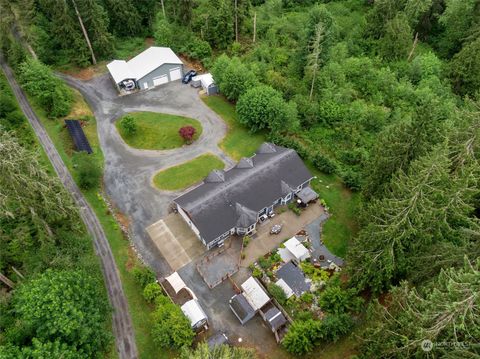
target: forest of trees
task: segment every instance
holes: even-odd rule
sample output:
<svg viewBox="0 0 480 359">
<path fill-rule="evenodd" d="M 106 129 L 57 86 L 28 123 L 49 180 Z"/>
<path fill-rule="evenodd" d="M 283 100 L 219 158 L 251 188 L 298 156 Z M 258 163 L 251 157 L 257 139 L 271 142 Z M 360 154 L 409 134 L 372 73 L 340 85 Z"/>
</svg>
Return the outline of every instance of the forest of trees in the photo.
<svg viewBox="0 0 480 359">
<path fill-rule="evenodd" d="M 99 263 L 94 253 L 92 244 L 74 203 L 59 181 L 46 167 L 45 161 L 39 158 L 40 149 L 25 118 L 18 108 L 13 95 L 4 77 L 0 76 L 0 182 L 0 273 L 13 283 L 15 291 L 2 292 L 0 299 L 0 357 L 5 359 L 24 358 L 91 358 L 108 350 L 112 342 L 110 323 L 111 309 L 108 302 Z"/>
<path fill-rule="evenodd" d="M 134 37 L 153 37 L 156 45 L 167 46 L 193 60 L 198 60 L 211 71 L 223 95 L 236 106 L 238 120 L 253 133 L 260 132 L 276 143 L 293 148 L 320 171 L 338 176 L 349 189 L 359 192 L 362 202 L 357 215 L 359 230 L 349 244 L 345 283 L 331 292 L 333 298 L 349 298 L 349 290 L 367 297 L 368 315 L 354 317 L 365 320 L 357 355 L 361 357 L 403 358 L 421 355 L 421 341 L 467 343 L 459 346 L 439 349 L 439 357 L 447 352 L 453 357 L 473 357 L 480 349 L 472 345 L 480 336 L 480 274 L 480 2 L 476 0 L 187 0 L 140 1 L 124 0 L 0 0 L 2 16 L 0 39 L 2 52 L 21 71 L 26 51 L 8 34 L 14 18 L 42 62 L 53 67 L 69 64 L 86 67 L 95 61 L 111 59 L 118 46 Z M 85 233 L 64 217 L 72 204 L 57 195 L 52 199 L 54 206 L 42 205 L 32 212 L 23 207 L 22 202 L 1 202 L 2 270 L 11 275 L 11 265 L 40 277 L 28 284 L 40 291 L 55 277 L 66 284 L 92 266 L 76 264 L 81 272 L 69 273 L 69 265 L 87 257 L 76 255 Z M 283 343 L 291 353 L 312 351 L 316 344 L 331 340 L 325 328 L 333 322 L 339 338 L 356 325 L 343 314 L 358 311 L 358 307 L 338 309 L 326 296 L 324 304 L 331 319 L 322 324 L 307 321 L 294 325 Z M 71 346 L 68 336 L 37 337 L 31 327 L 39 318 L 32 318 L 31 299 L 21 289 L 13 303 L 22 324 L 6 337 L 14 351 L 27 342 L 29 350 L 57 350 L 64 345 Z M 31 155 L 19 145 L 31 143 L 31 137 L 6 134 L 1 139 L 18 153 L 16 167 L 30 169 L 29 186 L 35 186 L 42 172 L 31 168 Z M 28 132 L 16 107 L 4 95 L 0 99 L 0 115 L 4 129 Z M 44 105 L 61 111 L 69 95 L 47 98 Z M 14 178 L 3 177 L 0 190 L 15 193 Z M 29 214 L 21 218 L 9 216 L 10 206 Z M 14 319 L 8 310 L 0 324 L 5 329 Z M 106 339 L 99 335 L 96 344 L 101 348 Z M 74 349 L 89 352 L 80 341 Z M 45 197 L 28 198 L 36 204 Z M 85 302 L 84 311 L 92 310 Z"/>
</svg>

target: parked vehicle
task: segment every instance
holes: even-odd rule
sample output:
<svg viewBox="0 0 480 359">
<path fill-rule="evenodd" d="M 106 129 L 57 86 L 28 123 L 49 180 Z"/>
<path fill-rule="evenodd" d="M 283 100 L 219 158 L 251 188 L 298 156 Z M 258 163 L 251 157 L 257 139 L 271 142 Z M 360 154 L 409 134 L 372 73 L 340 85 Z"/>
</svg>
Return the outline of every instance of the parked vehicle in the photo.
<svg viewBox="0 0 480 359">
<path fill-rule="evenodd" d="M 270 234 L 279 234 L 281 231 L 283 226 L 281 224 L 277 224 L 273 226 L 272 227 L 270 231 Z"/>
<path fill-rule="evenodd" d="M 135 82 L 132 80 L 125 80 L 123 83 L 123 85 L 125 89 L 125 90 L 129 91 L 134 90 L 136 86 L 135 87 Z"/>
<path fill-rule="evenodd" d="M 193 77 L 197 75 L 197 72 L 194 70 L 190 70 L 185 74 L 183 78 L 182 83 L 187 84 L 191 81 Z"/>
</svg>

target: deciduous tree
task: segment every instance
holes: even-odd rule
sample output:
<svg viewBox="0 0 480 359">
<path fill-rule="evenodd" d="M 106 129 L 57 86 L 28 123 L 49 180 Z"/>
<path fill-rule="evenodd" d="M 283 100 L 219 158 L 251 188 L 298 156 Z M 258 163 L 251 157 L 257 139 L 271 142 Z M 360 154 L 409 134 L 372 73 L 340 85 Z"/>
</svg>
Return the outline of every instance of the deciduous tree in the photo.
<svg viewBox="0 0 480 359">
<path fill-rule="evenodd" d="M 268 86 L 262 85 L 253 88 L 244 93 L 240 98 L 237 105 L 237 112 L 239 121 L 245 125 L 254 133 L 263 129 L 268 129 L 274 132 L 279 132 L 291 129 L 297 127 L 297 119 L 296 108 L 293 103 L 288 103 L 282 98 L 281 93 Z"/>
<path fill-rule="evenodd" d="M 107 315 L 109 308 L 105 293 L 100 290 L 101 284 L 87 273 L 82 271 L 48 271 L 19 287 L 14 295 L 14 305 L 20 319 L 28 329 L 33 331 L 39 340 L 48 341 L 59 341 L 73 346 L 88 355 L 94 355 L 104 350 L 111 339 L 107 329 Z"/>
</svg>

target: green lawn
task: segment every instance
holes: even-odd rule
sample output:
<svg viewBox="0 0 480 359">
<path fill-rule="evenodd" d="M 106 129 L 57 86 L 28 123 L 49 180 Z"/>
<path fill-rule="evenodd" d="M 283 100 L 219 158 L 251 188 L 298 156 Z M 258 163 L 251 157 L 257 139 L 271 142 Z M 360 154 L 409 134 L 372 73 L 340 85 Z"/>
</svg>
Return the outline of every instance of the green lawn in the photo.
<svg viewBox="0 0 480 359">
<path fill-rule="evenodd" d="M 331 216 L 325 223 L 323 227 L 322 239 L 327 247 L 336 255 L 345 258 L 348 246 L 351 239 L 358 230 L 357 218 L 359 209 L 360 197 L 359 193 L 353 193 L 344 186 L 340 179 L 336 176 L 330 175 L 326 175 L 315 169 L 312 164 L 307 162 L 307 165 L 316 178 L 312 180 L 312 188 L 319 193 L 320 198 L 325 200 L 330 212 Z"/>
<path fill-rule="evenodd" d="M 228 133 L 220 143 L 220 147 L 233 159 L 237 161 L 243 157 L 248 157 L 252 156 L 257 148 L 266 140 L 264 133 L 251 134 L 249 130 L 238 122 L 234 105 L 227 101 L 223 96 L 216 95 L 214 96 L 210 96 L 202 97 L 203 102 L 219 115 L 224 120 L 228 126 Z"/>
<path fill-rule="evenodd" d="M 197 130 L 194 136 L 194 140 L 198 139 L 202 132 L 202 127 L 199 121 L 189 118 L 166 114 L 150 112 L 134 112 L 127 115 L 134 117 L 137 128 L 135 135 L 127 135 L 124 130 L 121 124 L 123 118 L 116 120 L 116 126 L 121 136 L 128 145 L 134 148 L 140 149 L 157 150 L 161 150 L 177 148 L 184 145 L 184 141 L 180 136 L 178 132 L 181 127 L 188 126 L 192 126 Z"/>
<path fill-rule="evenodd" d="M 141 287 L 134 278 L 130 270 L 138 260 L 128 241 L 123 234 L 107 206 L 101 193 L 100 184 L 97 188 L 82 191 L 87 200 L 94 210 L 102 225 L 110 244 L 121 278 L 123 286 L 128 302 L 130 314 L 132 318 L 138 350 L 141 358 L 169 358 L 169 352 L 156 347 L 152 340 L 151 331 L 152 325 L 150 315 L 154 308 L 143 299 Z M 76 177 L 72 164 L 73 143 L 67 131 L 63 125 L 63 119 L 55 120 L 48 119 L 45 113 L 33 98 L 29 98 L 31 105 L 45 127 L 58 152 L 74 177 Z M 75 91 L 76 103 L 69 118 L 84 118 L 87 124 L 83 129 L 88 138 L 93 150 L 91 158 L 103 167 L 103 155 L 98 141 L 95 118 L 93 117 L 90 109 L 79 93 Z M 107 357 L 112 358 L 118 357 L 114 349 Z"/>
<path fill-rule="evenodd" d="M 168 168 L 157 173 L 154 178 L 153 181 L 156 187 L 162 190 L 178 190 L 186 188 L 198 182 L 204 178 L 214 169 L 224 169 L 224 164 L 222 160 L 213 154 L 205 154 L 200 156 L 199 156 L 192 160 L 179 165 Z"/>
</svg>

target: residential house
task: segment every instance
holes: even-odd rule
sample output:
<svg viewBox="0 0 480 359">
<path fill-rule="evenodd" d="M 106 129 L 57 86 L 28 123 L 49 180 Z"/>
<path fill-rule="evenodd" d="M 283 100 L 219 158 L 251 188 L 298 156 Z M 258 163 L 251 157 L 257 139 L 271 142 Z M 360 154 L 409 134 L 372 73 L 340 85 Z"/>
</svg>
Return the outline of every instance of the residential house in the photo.
<svg viewBox="0 0 480 359">
<path fill-rule="evenodd" d="M 293 200 L 296 194 L 309 185 L 313 177 L 298 155 L 294 150 L 282 147 L 269 143 L 263 143 L 251 158 L 243 158 L 232 168 L 228 170 L 214 170 L 205 178 L 202 184 L 179 197 L 174 200 L 178 212 L 196 235 L 208 249 L 221 244 L 230 236 L 235 234 L 241 236 L 253 233 L 259 220 L 272 213 L 276 206 L 287 204 Z"/>
</svg>

